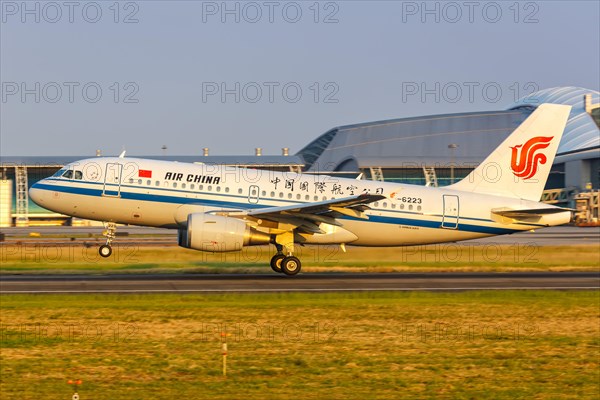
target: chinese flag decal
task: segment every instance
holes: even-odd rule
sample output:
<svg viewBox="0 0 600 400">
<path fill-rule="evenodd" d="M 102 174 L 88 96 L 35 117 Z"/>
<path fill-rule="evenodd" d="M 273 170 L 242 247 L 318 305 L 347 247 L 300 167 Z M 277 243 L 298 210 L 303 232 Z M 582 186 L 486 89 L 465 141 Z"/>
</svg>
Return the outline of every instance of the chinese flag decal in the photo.
<svg viewBox="0 0 600 400">
<path fill-rule="evenodd" d="M 515 175 L 524 179 L 530 179 L 536 174 L 539 164 L 545 164 L 547 157 L 541 151 L 550 145 L 550 143 L 553 137 L 543 137 L 535 137 L 527 141 L 526 143 L 512 147 L 511 168 L 514 174 Z"/>
<path fill-rule="evenodd" d="M 140 169 L 138 175 L 138 177 L 143 178 L 152 178 L 152 171 L 150 170 L 144 170 Z"/>
</svg>

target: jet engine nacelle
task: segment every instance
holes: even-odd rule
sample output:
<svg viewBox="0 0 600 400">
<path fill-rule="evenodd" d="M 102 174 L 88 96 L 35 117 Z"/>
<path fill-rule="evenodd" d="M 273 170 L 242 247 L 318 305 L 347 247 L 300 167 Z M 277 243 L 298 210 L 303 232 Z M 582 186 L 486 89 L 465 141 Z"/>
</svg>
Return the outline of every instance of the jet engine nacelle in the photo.
<svg viewBox="0 0 600 400">
<path fill-rule="evenodd" d="M 241 250 L 243 246 L 267 244 L 271 242 L 271 238 L 269 234 L 257 230 L 249 226 L 242 220 L 234 218 L 204 213 L 194 213 L 187 216 L 187 227 L 179 229 L 179 245 L 183 247 L 202 251 L 213 252 L 224 252 L 237 251 Z"/>
</svg>

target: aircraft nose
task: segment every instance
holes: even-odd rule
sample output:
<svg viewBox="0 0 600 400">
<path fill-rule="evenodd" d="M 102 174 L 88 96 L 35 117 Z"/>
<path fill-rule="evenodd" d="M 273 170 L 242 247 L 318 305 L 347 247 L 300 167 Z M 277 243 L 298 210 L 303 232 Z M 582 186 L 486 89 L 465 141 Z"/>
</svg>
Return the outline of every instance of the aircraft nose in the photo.
<svg viewBox="0 0 600 400">
<path fill-rule="evenodd" d="M 29 190 L 29 198 L 35 203 L 41 206 L 42 206 L 44 202 L 43 197 L 43 191 L 45 190 L 40 189 L 40 185 L 41 181 L 34 184 L 33 184 Z"/>
</svg>

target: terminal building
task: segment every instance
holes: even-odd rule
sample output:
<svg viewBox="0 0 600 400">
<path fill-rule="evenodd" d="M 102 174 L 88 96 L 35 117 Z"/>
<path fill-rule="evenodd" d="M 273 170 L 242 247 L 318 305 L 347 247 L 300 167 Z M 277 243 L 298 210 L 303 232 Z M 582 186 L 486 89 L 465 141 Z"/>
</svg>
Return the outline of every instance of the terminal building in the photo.
<svg viewBox="0 0 600 400">
<path fill-rule="evenodd" d="M 360 174 L 366 179 L 435 186 L 445 186 L 465 177 L 542 103 L 571 104 L 572 110 L 541 201 L 579 209 L 577 218 L 582 221 L 598 221 L 598 195 L 600 187 L 600 95 L 598 91 L 574 87 L 559 87 L 542 90 L 519 100 L 504 110 L 423 116 L 362 123 L 337 127 L 327 131 L 308 144 L 293 156 L 284 148 L 282 156 L 263 156 L 258 148 L 254 156 L 209 156 L 206 148 L 203 156 L 163 157 L 150 157 L 189 162 L 217 163 L 244 167 L 286 170 L 354 177 Z M 28 201 L 26 188 L 38 180 L 50 175 L 66 163 L 87 157 L 82 156 L 65 158 L 40 157 L 11 157 L 2 159 L 1 213 L 0 224 L 24 225 L 35 222 L 63 222 L 64 216 L 51 215 Z"/>
<path fill-rule="evenodd" d="M 597 189 L 599 185 L 600 153 L 600 104 L 598 92 L 580 88 L 566 87 L 543 90 L 518 101 L 505 110 L 490 112 L 475 112 L 405 118 L 356 124 L 333 128 L 315 139 L 298 153 L 304 161 L 306 170 L 310 172 L 362 172 L 371 179 L 443 186 L 463 178 L 482 161 L 519 125 L 542 103 L 571 104 L 572 110 L 554 164 L 547 189 L 574 187 L 582 189 L 590 184 Z"/>
</svg>

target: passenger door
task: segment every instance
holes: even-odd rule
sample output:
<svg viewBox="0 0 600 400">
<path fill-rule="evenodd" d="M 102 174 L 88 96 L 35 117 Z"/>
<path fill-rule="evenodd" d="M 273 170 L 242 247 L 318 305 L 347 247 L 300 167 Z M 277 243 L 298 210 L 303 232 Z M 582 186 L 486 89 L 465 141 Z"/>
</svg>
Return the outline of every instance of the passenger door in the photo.
<svg viewBox="0 0 600 400">
<path fill-rule="evenodd" d="M 443 195 L 443 213 L 442 228 L 453 229 L 457 229 L 459 220 L 459 197 L 455 195 Z"/>
<path fill-rule="evenodd" d="M 116 163 L 107 163 L 105 171 L 105 175 L 102 196 L 120 197 L 121 178 L 122 176 L 123 168 L 122 164 Z"/>
</svg>

